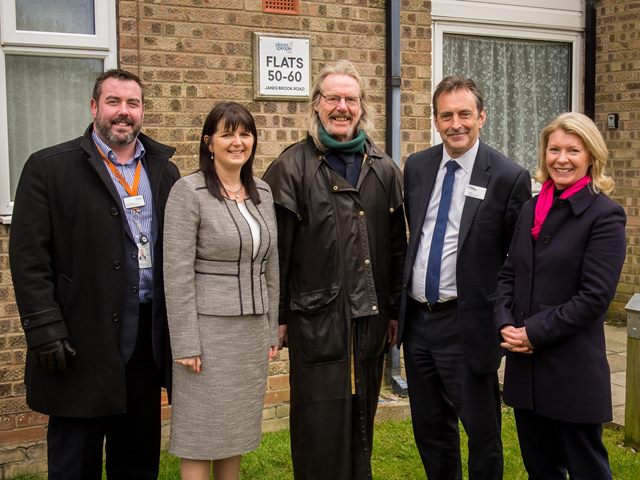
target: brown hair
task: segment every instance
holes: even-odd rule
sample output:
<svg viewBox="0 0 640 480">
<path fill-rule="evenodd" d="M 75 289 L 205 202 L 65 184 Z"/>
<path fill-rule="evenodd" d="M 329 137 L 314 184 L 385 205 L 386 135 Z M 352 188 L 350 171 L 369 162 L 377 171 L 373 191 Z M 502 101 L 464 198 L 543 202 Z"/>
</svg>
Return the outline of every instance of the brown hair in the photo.
<svg viewBox="0 0 640 480">
<path fill-rule="evenodd" d="M 137 75 L 127 71 L 119 69 L 110 69 L 103 73 L 96 79 L 92 93 L 92 97 L 96 103 L 99 103 L 99 99 L 102 91 L 102 85 L 106 79 L 113 78 L 122 81 L 135 81 L 141 89 L 141 99 L 144 103 L 144 88 L 140 79 Z"/>
<path fill-rule="evenodd" d="M 455 76 L 450 76 L 442 79 L 437 86 L 433 95 L 432 105 L 434 118 L 437 116 L 437 103 L 438 99 L 441 94 L 463 89 L 469 91 L 475 96 L 477 109 L 479 115 L 484 109 L 484 102 L 482 94 L 473 80 Z"/>
</svg>

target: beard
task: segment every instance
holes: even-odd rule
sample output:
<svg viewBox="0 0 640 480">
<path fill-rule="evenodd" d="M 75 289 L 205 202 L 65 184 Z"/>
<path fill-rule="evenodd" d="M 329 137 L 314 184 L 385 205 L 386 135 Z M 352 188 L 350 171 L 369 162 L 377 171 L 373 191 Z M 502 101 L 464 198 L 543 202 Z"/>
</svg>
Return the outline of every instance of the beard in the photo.
<svg viewBox="0 0 640 480">
<path fill-rule="evenodd" d="M 116 117 L 111 120 L 102 119 L 97 116 L 94 121 L 94 124 L 96 129 L 102 138 L 106 140 L 113 145 L 121 147 L 131 144 L 137 137 L 141 128 L 141 124 L 135 124 L 131 118 L 122 116 Z M 124 134 L 117 134 L 111 130 L 112 126 L 122 122 L 133 127 L 132 132 Z"/>
</svg>

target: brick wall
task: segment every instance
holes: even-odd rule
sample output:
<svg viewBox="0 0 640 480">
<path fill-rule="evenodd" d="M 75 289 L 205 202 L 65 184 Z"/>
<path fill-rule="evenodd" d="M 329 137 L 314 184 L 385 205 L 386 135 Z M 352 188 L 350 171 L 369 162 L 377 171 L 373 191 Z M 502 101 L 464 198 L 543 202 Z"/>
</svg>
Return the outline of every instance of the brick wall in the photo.
<svg viewBox="0 0 640 480">
<path fill-rule="evenodd" d="M 8 262 L 9 228 L 5 225 L 0 225 L 0 479 L 28 470 L 43 470 L 46 466 L 45 431 L 46 417 L 29 410 L 25 403 L 23 377 L 25 350 L 25 343 L 17 313 Z"/>
<path fill-rule="evenodd" d="M 640 33 L 637 28 L 640 18 L 640 3 L 633 0 L 603 0 L 596 2 L 597 12 L 596 121 L 606 140 L 610 154 L 610 171 L 616 182 L 616 189 L 613 194 L 613 198 L 624 206 L 628 217 L 627 224 L 627 256 L 617 294 L 613 303 L 610 315 L 611 319 L 620 321 L 626 318 L 624 306 L 632 295 L 640 291 L 640 194 L 640 178 L 637 174 L 640 170 L 640 79 Z M 617 130 L 608 130 L 606 118 L 608 113 L 619 113 L 620 122 Z"/>
<path fill-rule="evenodd" d="M 311 38 L 312 73 L 316 72 L 328 61 L 346 58 L 353 62 L 365 78 L 373 107 L 378 114 L 372 137 L 384 147 L 385 105 L 385 0 L 374 0 L 332 1 L 301 1 L 301 15 L 263 14 L 260 0 L 232 2 L 226 0 L 196 1 L 166 0 L 162 1 L 120 0 L 120 60 L 122 67 L 139 73 L 147 87 L 147 109 L 144 130 L 155 138 L 177 147 L 176 161 L 183 173 L 195 170 L 197 163 L 197 146 L 204 119 L 214 104 L 223 100 L 236 100 L 246 105 L 255 117 L 259 132 L 256 169 L 259 174 L 289 144 L 304 138 L 307 112 L 306 101 L 253 101 L 253 71 L 252 32 L 262 32 L 307 35 Z M 429 2 L 410 0 L 402 3 L 403 96 L 402 100 L 403 156 L 427 145 L 429 138 L 428 118 L 431 50 Z"/>
<path fill-rule="evenodd" d="M 289 144 L 305 137 L 307 108 L 305 102 L 253 101 L 253 71 L 252 32 L 277 32 L 285 34 L 302 34 L 310 36 L 313 75 L 328 61 L 346 58 L 353 62 L 364 77 L 373 108 L 378 113 L 372 137 L 383 148 L 385 137 L 385 0 L 355 0 L 301 1 L 301 15 L 262 14 L 260 0 L 233 2 L 226 0 L 120 0 L 118 4 L 119 66 L 139 74 L 146 85 L 145 132 L 158 140 L 178 147 L 175 159 L 183 174 L 196 169 L 198 140 L 205 117 L 215 103 L 224 100 L 235 100 L 246 105 L 256 118 L 259 134 L 256 168 L 258 175 Z M 18 319 L 8 265 L 8 227 L 0 224 L 0 479 L 31 471 L 43 471 L 46 467 L 45 416 L 33 413 L 26 407 L 23 387 L 24 340 Z M 430 1 L 403 0 L 401 16 L 402 28 L 402 157 L 427 146 L 430 139 L 429 114 L 431 71 Z M 263 420 L 264 431 L 286 428 L 288 422 L 288 359 L 286 349 L 271 363 Z M 170 410 L 166 404 L 163 408 L 163 436 L 165 444 L 169 428 Z"/>
</svg>

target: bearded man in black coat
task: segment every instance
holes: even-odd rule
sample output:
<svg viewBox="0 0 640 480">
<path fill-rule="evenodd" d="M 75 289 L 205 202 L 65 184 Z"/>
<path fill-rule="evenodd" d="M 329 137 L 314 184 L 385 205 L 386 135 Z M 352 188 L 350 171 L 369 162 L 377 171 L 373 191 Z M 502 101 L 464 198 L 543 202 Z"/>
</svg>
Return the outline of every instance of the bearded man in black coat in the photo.
<svg viewBox="0 0 640 480">
<path fill-rule="evenodd" d="M 105 447 L 107 475 L 111 478 L 157 479 L 160 444 L 160 388 L 170 385 L 171 366 L 162 277 L 162 236 L 165 201 L 180 173 L 170 159 L 176 149 L 161 144 L 140 133 L 144 115 L 143 90 L 139 77 L 123 70 L 109 70 L 96 80 L 90 106 L 94 121 L 79 138 L 33 153 L 25 164 L 17 189 L 11 228 L 10 260 L 16 299 L 27 344 L 25 383 L 29 408 L 50 416 L 47 430 L 49 479 L 101 479 L 102 453 Z"/>
</svg>

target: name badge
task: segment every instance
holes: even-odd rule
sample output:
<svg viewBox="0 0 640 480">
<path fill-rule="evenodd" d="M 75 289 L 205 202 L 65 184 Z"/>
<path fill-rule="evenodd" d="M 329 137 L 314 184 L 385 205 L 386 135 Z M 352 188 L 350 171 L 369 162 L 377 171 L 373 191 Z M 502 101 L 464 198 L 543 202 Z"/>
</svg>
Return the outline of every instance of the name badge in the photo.
<svg viewBox="0 0 640 480">
<path fill-rule="evenodd" d="M 138 249 L 138 256 L 139 268 L 141 269 L 152 268 L 152 262 L 150 245 L 147 241 L 147 243 L 137 243 Z"/>
<path fill-rule="evenodd" d="M 485 198 L 486 192 L 486 188 L 473 185 L 469 184 L 466 188 L 464 194 L 466 196 L 482 200 Z"/>
<path fill-rule="evenodd" d="M 129 196 L 124 198 L 124 203 L 125 207 L 129 209 L 134 208 L 141 207 L 145 205 L 144 199 L 142 195 L 136 195 L 134 196 Z"/>
</svg>

